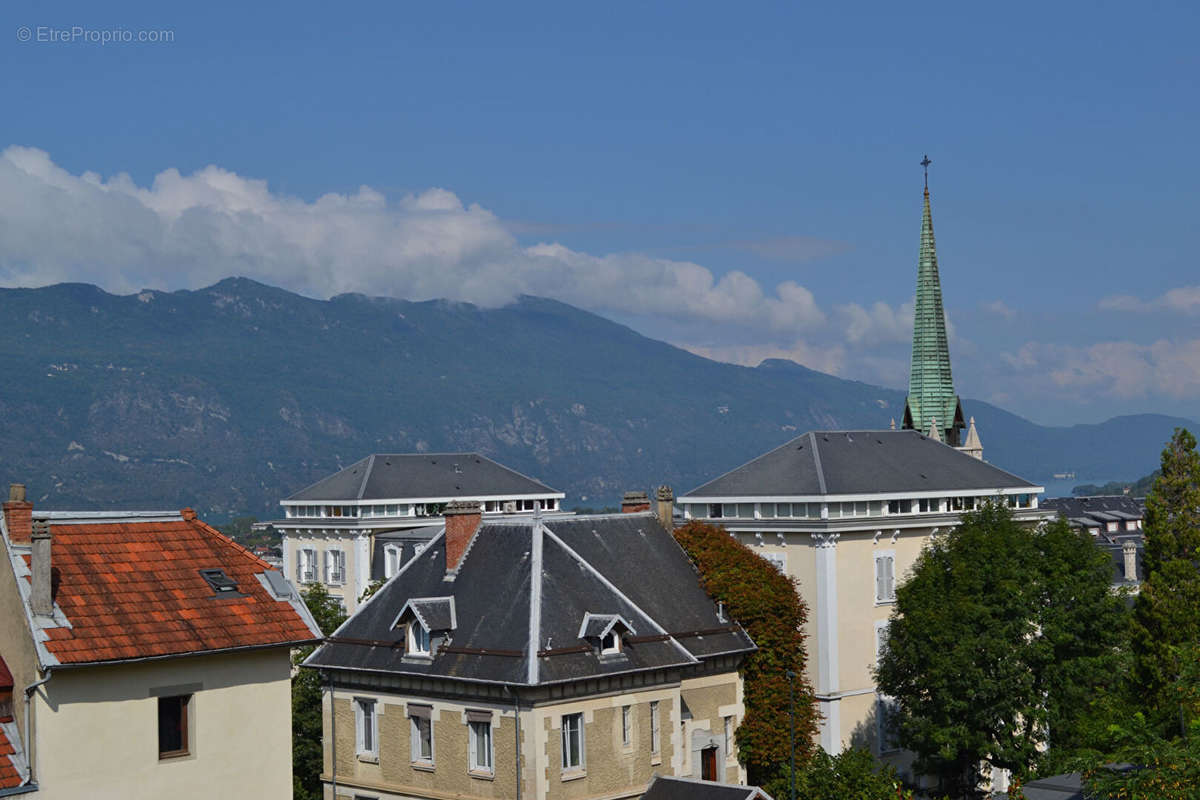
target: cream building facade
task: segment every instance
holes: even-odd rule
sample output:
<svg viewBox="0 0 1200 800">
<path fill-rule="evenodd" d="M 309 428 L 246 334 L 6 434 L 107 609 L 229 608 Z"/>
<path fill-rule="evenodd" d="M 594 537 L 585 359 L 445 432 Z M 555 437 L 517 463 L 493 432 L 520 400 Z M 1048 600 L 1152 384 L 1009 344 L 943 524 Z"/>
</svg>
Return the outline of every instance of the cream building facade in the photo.
<svg viewBox="0 0 1200 800">
<path fill-rule="evenodd" d="M 739 783 L 746 777 L 736 757 L 736 729 L 744 714 L 739 666 L 754 645 L 735 622 L 725 619 L 701 589 L 687 557 L 653 515 L 643 513 L 558 519 L 485 520 L 471 504 L 449 508 L 445 527 L 305 663 L 325 674 L 325 782 L 327 798 L 633 798 L 641 795 L 657 773 Z"/>
<path fill-rule="evenodd" d="M 18 790 L 34 798 L 95 799 L 248 797 L 289 799 L 292 795 L 290 648 L 317 640 L 321 633 L 297 595 L 278 572 L 197 519 L 194 512 L 34 512 L 21 486 L 13 486 L 0 527 L 0 657 L 12 673 L 12 723 L 6 727 L 20 752 Z"/>
<path fill-rule="evenodd" d="M 959 524 L 962 514 L 987 502 L 1004 502 L 1020 522 L 1036 526 L 1054 515 L 1037 507 L 1042 488 L 914 430 L 894 431 L 830 431 L 807 433 L 679 498 L 687 518 L 719 524 L 795 580 L 808 607 L 806 676 L 815 689 L 822 717 L 818 741 L 826 751 L 836 754 L 848 746 L 866 747 L 905 766 L 905 755 L 897 751 L 887 732 L 888 699 L 877 692 L 873 673 L 899 586 L 931 539 Z"/>
</svg>

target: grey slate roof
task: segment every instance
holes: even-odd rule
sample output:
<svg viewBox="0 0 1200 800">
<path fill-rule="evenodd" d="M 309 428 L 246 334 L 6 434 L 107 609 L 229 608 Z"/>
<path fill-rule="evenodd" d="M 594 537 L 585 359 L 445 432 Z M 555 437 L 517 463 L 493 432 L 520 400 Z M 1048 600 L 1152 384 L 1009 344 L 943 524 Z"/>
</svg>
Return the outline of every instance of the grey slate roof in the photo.
<svg viewBox="0 0 1200 800">
<path fill-rule="evenodd" d="M 373 454 L 297 492 L 286 499 L 292 501 L 396 500 L 406 498 L 467 498 L 498 495 L 558 494 L 556 490 L 477 453 L 441 453 L 437 454 Z"/>
<path fill-rule="evenodd" d="M 308 667 L 378 671 L 528 685 L 537 685 L 626 672 L 692 665 L 711 655 L 751 652 L 755 647 L 741 627 L 718 619 L 716 606 L 702 589 L 693 566 L 671 535 L 648 513 L 602 516 L 484 521 L 467 550 L 453 581 L 446 581 L 444 533 L 439 535 L 368 601 L 305 662 Z M 454 596 L 457 625 L 446 644 L 427 663 L 402 659 L 404 631 L 392 625 L 409 599 Z M 600 658 L 595 648 L 578 635 L 587 613 L 620 615 L 638 634 L 627 636 L 622 654 Z"/>
<path fill-rule="evenodd" d="M 1144 499 L 1125 495 L 1100 495 L 1094 496 L 1049 498 L 1041 501 L 1040 507 L 1054 510 L 1073 523 L 1078 519 L 1082 525 L 1084 520 L 1095 520 L 1091 525 L 1098 525 L 1102 522 L 1143 518 L 1145 511 Z"/>
<path fill-rule="evenodd" d="M 1035 488 L 1032 483 L 912 430 L 890 431 L 818 431 L 804 434 L 693 490 L 683 497 L 794 496 L 896 493 L 926 491 L 966 491 Z"/>
<path fill-rule="evenodd" d="M 1027 800 L 1080 800 L 1084 799 L 1081 773 L 1076 772 L 1039 779 L 1022 785 L 1022 790 Z"/>
<path fill-rule="evenodd" d="M 386 567 L 385 546 L 389 544 L 397 545 L 400 549 L 399 564 L 401 566 L 417 554 L 419 548 L 423 548 L 445 527 L 442 524 L 377 533 L 373 537 L 373 552 L 371 560 L 371 581 L 384 580 Z"/>
<path fill-rule="evenodd" d="M 456 626 L 454 596 L 418 598 L 410 598 L 402 608 L 398 616 L 397 621 L 409 610 L 427 630 L 436 632 L 445 631 L 452 631 Z"/>
<path fill-rule="evenodd" d="M 656 775 L 647 790 L 642 796 L 642 800 L 773 800 L 768 794 L 758 787 L 719 783 L 694 779 Z"/>
</svg>

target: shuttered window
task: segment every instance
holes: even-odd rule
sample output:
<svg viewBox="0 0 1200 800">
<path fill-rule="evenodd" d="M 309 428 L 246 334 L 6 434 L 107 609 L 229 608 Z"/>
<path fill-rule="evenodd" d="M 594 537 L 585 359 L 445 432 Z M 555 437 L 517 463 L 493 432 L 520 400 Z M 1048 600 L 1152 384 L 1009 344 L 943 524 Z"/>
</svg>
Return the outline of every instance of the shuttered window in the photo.
<svg viewBox="0 0 1200 800">
<path fill-rule="evenodd" d="M 875 603 L 882 603 L 893 602 L 895 598 L 895 587 L 894 566 L 895 556 L 893 551 L 880 551 L 875 554 Z"/>
</svg>

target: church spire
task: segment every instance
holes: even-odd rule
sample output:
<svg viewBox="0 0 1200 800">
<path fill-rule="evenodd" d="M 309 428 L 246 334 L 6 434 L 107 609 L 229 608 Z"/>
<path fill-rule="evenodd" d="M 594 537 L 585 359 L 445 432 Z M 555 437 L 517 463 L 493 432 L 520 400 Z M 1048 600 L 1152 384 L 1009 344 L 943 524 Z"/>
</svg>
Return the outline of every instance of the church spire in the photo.
<svg viewBox="0 0 1200 800">
<path fill-rule="evenodd" d="M 965 426 L 960 402 L 954 391 L 932 220 L 928 184 L 928 167 L 931 161 L 926 155 L 921 163 L 925 170 L 925 185 L 914 321 L 910 384 L 904 415 L 903 428 L 927 431 L 935 418 L 939 423 L 940 439 L 953 447 L 960 445 L 960 432 Z"/>
</svg>

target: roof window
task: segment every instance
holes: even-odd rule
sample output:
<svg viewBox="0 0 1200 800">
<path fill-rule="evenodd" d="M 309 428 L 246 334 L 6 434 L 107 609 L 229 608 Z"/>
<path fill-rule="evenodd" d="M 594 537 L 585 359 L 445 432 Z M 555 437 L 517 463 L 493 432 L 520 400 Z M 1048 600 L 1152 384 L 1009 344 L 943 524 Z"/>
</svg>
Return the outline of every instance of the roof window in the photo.
<svg viewBox="0 0 1200 800">
<path fill-rule="evenodd" d="M 234 594 L 238 593 L 238 587 L 236 582 L 231 578 L 221 569 L 201 569 L 200 574 L 217 595 L 227 594 Z"/>
</svg>

